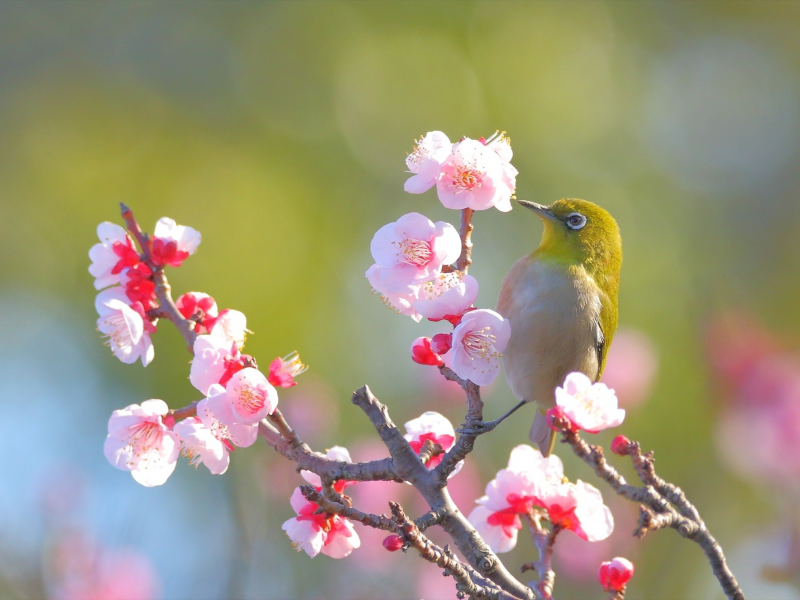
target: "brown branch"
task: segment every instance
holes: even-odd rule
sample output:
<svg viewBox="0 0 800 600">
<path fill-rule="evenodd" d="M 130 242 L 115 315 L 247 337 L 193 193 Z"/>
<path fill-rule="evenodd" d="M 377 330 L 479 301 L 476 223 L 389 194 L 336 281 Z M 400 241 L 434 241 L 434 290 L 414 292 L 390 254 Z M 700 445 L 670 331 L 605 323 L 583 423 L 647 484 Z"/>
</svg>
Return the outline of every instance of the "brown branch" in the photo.
<svg viewBox="0 0 800 600">
<path fill-rule="evenodd" d="M 626 589 L 625 585 L 621 589 L 616 591 L 612 591 L 610 597 L 609 595 L 609 600 L 624 600 Z"/>
<path fill-rule="evenodd" d="M 485 578 L 468 565 L 459 561 L 453 552 L 446 545 L 443 549 L 429 540 L 418 528 L 415 524 L 406 517 L 402 508 L 398 503 L 389 502 L 394 519 L 398 525 L 398 534 L 411 546 L 418 550 L 422 558 L 443 568 L 445 576 L 452 576 L 456 581 L 456 588 L 460 592 L 478 600 L 519 600 L 519 598 L 505 591 L 493 582 Z"/>
<path fill-rule="evenodd" d="M 179 409 L 171 409 L 168 414 L 174 418 L 175 420 L 179 420 L 194 416 L 197 414 L 197 405 L 200 401 L 194 401 L 187 406 Z"/>
<path fill-rule="evenodd" d="M 466 208 L 461 211 L 461 220 L 460 235 L 462 243 L 462 249 L 461 254 L 456 264 L 458 270 L 466 274 L 470 265 L 473 263 L 471 257 L 473 245 L 471 238 L 474 227 L 471 221 L 474 211 L 473 209 Z"/>
<path fill-rule="evenodd" d="M 637 528 L 634 533 L 638 537 L 642 537 L 649 531 L 665 527 L 673 528 L 683 537 L 697 543 L 706 555 L 714 574 L 728 598 L 734 600 L 744 600 L 744 596 L 734 576 L 728 567 L 721 547 L 707 529 L 698 512 L 678 487 L 667 483 L 655 474 L 653 453 L 642 454 L 638 442 L 630 442 L 621 453 L 631 457 L 638 476 L 645 485 L 640 488 L 627 484 L 622 476 L 606 462 L 601 447 L 588 445 L 577 432 L 571 431 L 569 422 L 564 419 L 555 418 L 551 420 L 563 435 L 562 442 L 569 444 L 576 455 L 593 468 L 596 474 L 610 485 L 619 495 L 644 505 Z"/>
<path fill-rule="evenodd" d="M 449 367 L 441 366 L 439 371 L 447 380 L 457 382 L 464 389 L 467 399 L 467 413 L 465 419 L 464 428 L 469 429 L 476 424 L 482 422 L 484 405 L 480 395 L 480 387 L 468 380 L 461 379 Z M 462 433 L 452 448 L 448 451 L 434 470 L 440 482 L 445 483 L 457 464 L 473 451 L 475 442 L 480 433 Z"/>
<path fill-rule="evenodd" d="M 563 528 L 555 523 L 549 532 L 541 523 L 543 516 L 539 511 L 532 511 L 525 516 L 528 521 L 532 537 L 539 554 L 539 560 L 531 563 L 522 564 L 521 571 L 536 570 L 539 576 L 539 581 L 535 589 L 543 600 L 551 600 L 554 587 L 555 573 L 552 568 L 551 564 L 555 541 L 557 536 Z"/>
</svg>

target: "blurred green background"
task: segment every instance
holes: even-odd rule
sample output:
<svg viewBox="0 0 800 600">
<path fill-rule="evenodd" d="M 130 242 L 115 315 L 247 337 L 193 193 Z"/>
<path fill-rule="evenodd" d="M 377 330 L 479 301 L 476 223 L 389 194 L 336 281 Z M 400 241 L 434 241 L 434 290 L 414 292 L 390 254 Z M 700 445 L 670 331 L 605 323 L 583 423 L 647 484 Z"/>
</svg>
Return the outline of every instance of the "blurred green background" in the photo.
<svg viewBox="0 0 800 600">
<path fill-rule="evenodd" d="M 719 539 L 750 598 L 798 598 L 792 588 L 760 582 L 753 547 L 778 549 L 779 509 L 772 493 L 736 478 L 722 467 L 712 439 L 716 412 L 701 336 L 702 323 L 726 307 L 744 307 L 790 340 L 799 337 L 800 193 L 800 2 L 300 1 L 276 2 L 0 2 L 0 353 L 5 421 L 0 469 L 0 598 L 53 596 L 50 551 L 68 522 L 105 546 L 134 548 L 154 562 L 163 598 L 453 598 L 452 585 L 414 555 L 386 554 L 374 536 L 344 561 L 295 554 L 279 525 L 293 515 L 287 498 L 300 480 L 289 463 L 263 444 L 236 453 L 227 476 L 215 477 L 182 463 L 164 487 L 147 491 L 105 462 L 101 453 L 109 411 L 148 398 L 162 398 L 175 408 L 198 398 L 187 379 L 189 358 L 177 333 L 163 322 L 154 338 L 157 359 L 147 368 L 122 365 L 105 350 L 96 331 L 88 253 L 99 221 L 117 221 L 120 200 L 131 207 L 146 230 L 164 215 L 202 231 L 200 251 L 169 276 L 175 292 L 203 291 L 248 315 L 248 351 L 263 363 L 296 349 L 311 368 L 297 387 L 281 394 L 281 405 L 316 449 L 346 444 L 357 460 L 382 455 L 365 417 L 348 402 L 351 391 L 367 382 L 400 424 L 432 408 L 461 423 L 463 405 L 407 356 L 411 340 L 443 330 L 441 324 L 418 324 L 385 309 L 366 283 L 370 238 L 379 227 L 412 210 L 457 224 L 458 214 L 441 206 L 433 191 L 417 196 L 403 193 L 404 159 L 415 138 L 435 128 L 455 139 L 508 131 L 519 171 L 517 197 L 544 203 L 569 195 L 596 201 L 617 217 L 625 241 L 619 324 L 650 335 L 660 358 L 658 379 L 648 402 L 631 409 L 622 432 L 656 451 L 659 473 L 687 491 Z M 719 596 L 701 551 L 669 530 L 631 544 L 636 508 L 618 503 L 598 484 L 617 518 L 619 531 L 598 561 L 622 554 L 637 563 L 628 599 L 714 598 Z M 473 273 L 481 284 L 479 306 L 493 307 L 502 277 L 515 260 L 536 246 L 542 226 L 527 211 L 477 213 Z M 465 512 L 528 429 L 528 413 L 479 442 L 453 495 Z M 602 598 L 594 570 L 571 570 L 556 556 L 558 598 Z M 487 394 L 487 416 L 494 419 L 514 401 L 501 377 Z M 524 532 L 516 549 L 504 557 L 513 572 L 536 555 Z M 589 470 L 561 451 L 569 477 L 595 482 Z M 380 491 L 422 511 L 410 489 Z M 52 495 L 69 506 L 52 509 Z"/>
</svg>

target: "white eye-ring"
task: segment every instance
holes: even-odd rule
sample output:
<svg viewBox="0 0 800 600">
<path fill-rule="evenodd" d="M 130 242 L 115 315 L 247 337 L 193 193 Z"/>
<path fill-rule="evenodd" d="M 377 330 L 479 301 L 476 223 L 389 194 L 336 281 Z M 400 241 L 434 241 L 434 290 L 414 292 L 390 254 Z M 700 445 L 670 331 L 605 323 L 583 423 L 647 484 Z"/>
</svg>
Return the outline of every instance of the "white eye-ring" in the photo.
<svg viewBox="0 0 800 600">
<path fill-rule="evenodd" d="M 568 227 L 574 230 L 578 230 L 583 228 L 586 224 L 587 220 L 583 214 L 576 212 L 572 212 L 566 219 L 566 223 Z"/>
</svg>

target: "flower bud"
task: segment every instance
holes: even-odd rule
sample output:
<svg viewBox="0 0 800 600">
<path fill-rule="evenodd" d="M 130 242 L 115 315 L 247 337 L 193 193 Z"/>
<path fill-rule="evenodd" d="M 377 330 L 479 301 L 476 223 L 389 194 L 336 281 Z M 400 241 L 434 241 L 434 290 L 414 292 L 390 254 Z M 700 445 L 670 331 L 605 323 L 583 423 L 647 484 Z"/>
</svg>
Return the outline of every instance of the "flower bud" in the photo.
<svg viewBox="0 0 800 600">
<path fill-rule="evenodd" d="M 393 552 L 400 550 L 404 544 L 403 539 L 398 535 L 394 534 L 386 537 L 383 541 L 383 545 L 388 551 Z"/>
<path fill-rule="evenodd" d="M 611 445 L 611 451 L 615 454 L 622 456 L 626 456 L 630 454 L 631 441 L 626 437 L 622 435 L 618 435 L 612 440 Z"/>
<path fill-rule="evenodd" d="M 272 361 L 269 368 L 268 380 L 273 386 L 287 388 L 296 385 L 294 378 L 308 370 L 308 366 L 301 362 L 298 352 L 293 352 L 282 358 L 277 358 Z"/>
<path fill-rule="evenodd" d="M 617 592 L 624 588 L 634 574 L 634 565 L 627 559 L 621 557 L 617 557 L 610 561 L 603 562 L 600 567 L 598 574 L 598 580 L 606 592 Z"/>
<path fill-rule="evenodd" d="M 411 348 L 411 356 L 413 361 L 419 364 L 434 366 L 442 366 L 444 363 L 441 357 L 431 349 L 431 339 L 426 337 L 420 337 L 413 342 Z"/>
<path fill-rule="evenodd" d="M 573 431 L 578 431 L 578 429 L 568 418 L 560 407 L 556 406 L 549 409 L 546 413 L 546 417 L 547 423 L 551 430 L 558 432 L 564 431 L 566 429 Z"/>
<path fill-rule="evenodd" d="M 445 333 L 441 333 L 434 336 L 431 340 L 431 348 L 433 352 L 440 355 L 448 352 L 452 346 L 452 334 Z"/>
</svg>

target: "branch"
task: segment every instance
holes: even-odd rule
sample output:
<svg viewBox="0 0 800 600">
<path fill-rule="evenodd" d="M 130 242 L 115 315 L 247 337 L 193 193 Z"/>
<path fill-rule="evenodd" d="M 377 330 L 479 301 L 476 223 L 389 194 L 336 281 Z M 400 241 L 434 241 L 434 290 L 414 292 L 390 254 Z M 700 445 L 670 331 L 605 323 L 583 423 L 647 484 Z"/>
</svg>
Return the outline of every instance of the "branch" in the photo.
<svg viewBox="0 0 800 600">
<path fill-rule="evenodd" d="M 465 390 L 468 408 L 464 425 L 464 429 L 470 429 L 473 424 L 482 422 L 483 416 L 483 402 L 480 396 L 480 387 L 468 380 L 461 379 L 450 368 L 443 366 L 439 368 L 441 373 L 447 380 L 457 382 Z M 445 455 L 434 471 L 441 483 L 445 483 L 457 464 L 467 456 L 474 448 L 474 443 L 480 433 L 462 433 L 454 445 Z"/>
<path fill-rule="evenodd" d="M 467 208 L 461 211 L 461 220 L 460 235 L 462 243 L 462 249 L 461 254 L 456 264 L 458 270 L 466 274 L 470 265 L 472 264 L 472 260 L 471 256 L 473 245 L 471 241 L 471 235 L 474 229 L 471 221 L 474 210 Z"/>
<path fill-rule="evenodd" d="M 618 453 L 631 456 L 636 471 L 645 486 L 640 488 L 627 484 L 622 476 L 606 462 L 601 447 L 588 445 L 577 432 L 571 431 L 568 421 L 555 417 L 552 421 L 554 426 L 563 433 L 563 442 L 570 445 L 574 453 L 592 467 L 597 475 L 606 482 L 620 495 L 643 505 L 635 535 L 640 538 L 650 531 L 666 527 L 674 528 L 681 536 L 697 543 L 707 556 L 713 571 L 727 597 L 732 600 L 744 600 L 744 596 L 734 576 L 728 567 L 721 547 L 707 529 L 698 512 L 678 487 L 667 483 L 655 474 L 653 453 L 642 454 L 638 442 L 630 442 Z"/>
<path fill-rule="evenodd" d="M 534 543 L 539 553 L 539 560 L 535 562 L 522 564 L 521 571 L 536 570 L 539 576 L 539 582 L 535 588 L 543 600 L 551 600 L 554 587 L 555 573 L 552 568 L 551 563 L 556 537 L 563 528 L 555 523 L 550 531 L 541 525 L 542 514 L 537 511 L 532 511 L 525 516 L 528 521 Z"/>
</svg>

